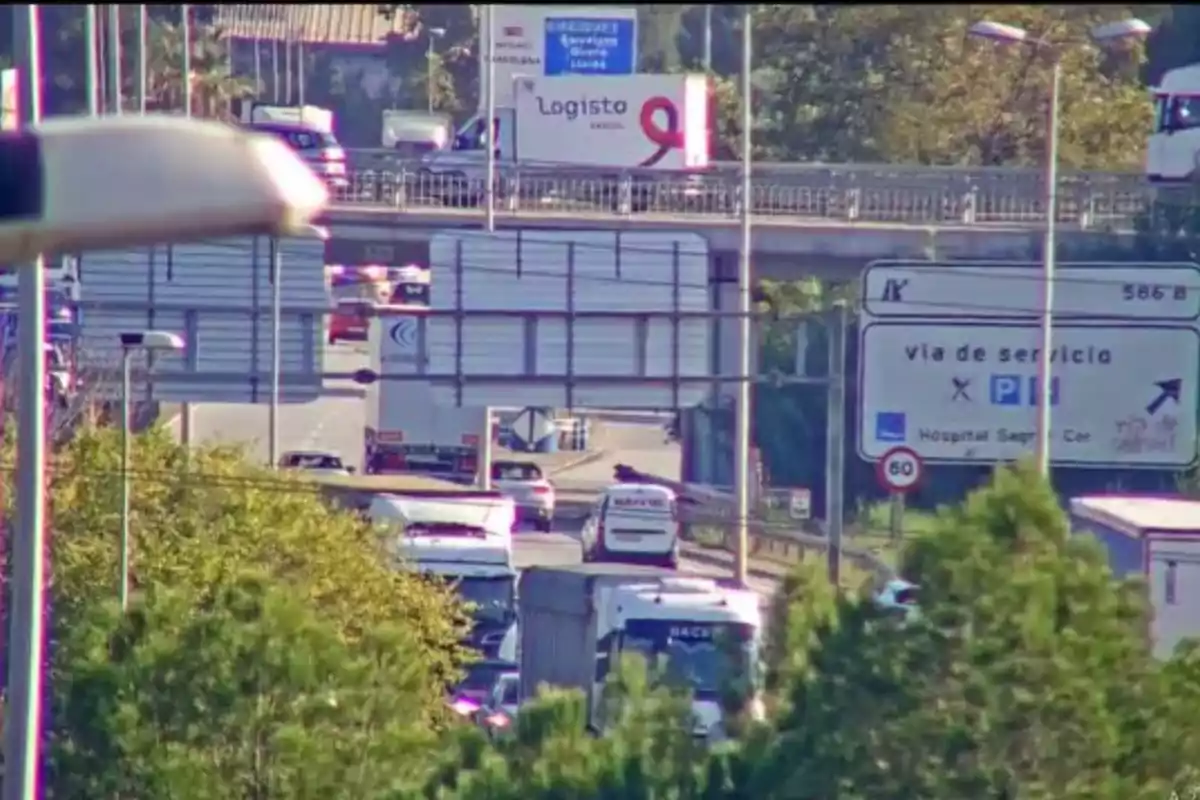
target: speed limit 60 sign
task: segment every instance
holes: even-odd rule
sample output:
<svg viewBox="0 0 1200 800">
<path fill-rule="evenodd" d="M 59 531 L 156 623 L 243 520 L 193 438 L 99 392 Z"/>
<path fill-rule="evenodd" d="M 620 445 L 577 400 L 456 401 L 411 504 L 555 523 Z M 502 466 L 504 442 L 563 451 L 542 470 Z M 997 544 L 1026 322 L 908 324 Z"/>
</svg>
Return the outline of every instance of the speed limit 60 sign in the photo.
<svg viewBox="0 0 1200 800">
<path fill-rule="evenodd" d="M 878 479 L 882 487 L 894 492 L 905 492 L 915 487 L 922 477 L 923 464 L 918 454 L 908 447 L 895 447 L 885 452 L 876 465 Z"/>
</svg>

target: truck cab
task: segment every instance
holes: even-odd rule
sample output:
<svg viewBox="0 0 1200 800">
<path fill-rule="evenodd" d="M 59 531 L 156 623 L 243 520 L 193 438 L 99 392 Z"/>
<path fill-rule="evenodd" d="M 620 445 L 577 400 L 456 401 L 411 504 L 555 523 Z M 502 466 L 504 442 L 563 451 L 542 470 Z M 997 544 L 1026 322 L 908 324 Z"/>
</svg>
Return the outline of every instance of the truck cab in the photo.
<svg viewBox="0 0 1200 800">
<path fill-rule="evenodd" d="M 517 571 L 513 564 L 512 528 L 515 522 L 515 507 L 511 499 L 502 497 L 452 501 L 435 499 L 378 496 L 373 500 L 367 515 L 373 524 L 395 536 L 393 553 L 402 565 L 451 584 L 469 608 L 474 624 L 468 643 L 481 651 L 485 658 L 496 658 L 517 619 Z"/>
<path fill-rule="evenodd" d="M 540 685 L 579 689 L 588 699 L 588 727 L 599 733 L 605 726 L 602 689 L 624 653 L 637 653 L 665 670 L 665 678 L 679 683 L 692 692 L 693 701 L 693 735 L 709 741 L 724 736 L 720 695 L 731 679 L 748 679 L 751 690 L 750 711 L 761 715 L 759 653 L 763 626 L 758 596 L 751 592 L 723 587 L 711 579 L 684 577 L 661 568 L 635 565 L 583 564 L 558 567 L 532 567 L 525 570 L 521 587 L 519 663 L 522 700 L 532 698 Z"/>
<path fill-rule="evenodd" d="M 757 685 L 762 622 L 758 596 L 751 592 L 719 586 L 711 579 L 670 577 L 647 584 L 633 584 L 613 588 L 607 599 L 611 627 L 598 656 L 611 667 L 614 657 L 633 652 L 664 668 L 666 680 L 678 683 L 692 693 L 694 736 L 712 741 L 725 737 L 720 699 L 730 681 L 746 676 Z M 758 697 L 752 700 L 752 709 L 762 707 Z"/>
<path fill-rule="evenodd" d="M 1200 65 L 1191 65 L 1167 71 L 1162 77 L 1158 86 L 1151 89 L 1155 103 L 1154 126 L 1148 142 L 1146 162 L 1146 175 L 1150 182 L 1162 185 L 1182 184 L 1197 179 L 1200 162 Z"/>
</svg>

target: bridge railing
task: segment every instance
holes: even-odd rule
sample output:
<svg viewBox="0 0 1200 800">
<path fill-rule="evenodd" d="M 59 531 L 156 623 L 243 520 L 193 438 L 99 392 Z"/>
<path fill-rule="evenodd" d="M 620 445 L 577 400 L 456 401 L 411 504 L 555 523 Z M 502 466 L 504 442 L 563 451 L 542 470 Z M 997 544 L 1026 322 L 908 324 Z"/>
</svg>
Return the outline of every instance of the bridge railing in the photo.
<svg viewBox="0 0 1200 800">
<path fill-rule="evenodd" d="M 814 219 L 856 223 L 980 226 L 1045 224 L 1045 207 L 1040 180 L 1036 175 L 938 171 L 913 172 L 880 166 L 869 172 L 848 168 L 820 167 L 781 176 L 755 176 L 749 200 L 753 212 L 765 224 L 786 224 L 790 220 Z M 499 213 L 545 213 L 627 217 L 644 214 L 690 217 L 716 222 L 732 220 L 740 214 L 743 202 L 740 180 L 735 171 L 717 171 L 703 175 L 624 172 L 605 173 L 564 166 L 497 169 L 496 203 Z M 396 169 L 372 169 L 350 172 L 347 186 L 335 190 L 337 205 L 404 210 L 477 206 L 483 201 L 485 180 L 474 174 L 433 173 L 402 164 Z M 1063 176 L 1059 186 L 1057 220 L 1061 225 L 1081 229 L 1128 229 L 1153 198 L 1149 185 L 1125 175 L 1083 173 Z"/>
</svg>

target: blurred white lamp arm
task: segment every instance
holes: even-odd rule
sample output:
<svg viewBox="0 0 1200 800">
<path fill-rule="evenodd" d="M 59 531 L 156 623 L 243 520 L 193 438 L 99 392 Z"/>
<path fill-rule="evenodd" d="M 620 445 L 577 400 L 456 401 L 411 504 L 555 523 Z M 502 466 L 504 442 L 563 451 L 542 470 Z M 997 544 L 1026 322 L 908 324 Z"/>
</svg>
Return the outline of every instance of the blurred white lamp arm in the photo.
<svg viewBox="0 0 1200 800">
<path fill-rule="evenodd" d="M 285 143 L 273 137 L 251 133 L 219 123 L 166 116 L 54 119 L 30 131 L 0 135 L 0 262 L 25 262 L 40 253 L 126 247 L 158 242 L 253 234 L 303 234 L 329 201 L 326 187 Z"/>
</svg>

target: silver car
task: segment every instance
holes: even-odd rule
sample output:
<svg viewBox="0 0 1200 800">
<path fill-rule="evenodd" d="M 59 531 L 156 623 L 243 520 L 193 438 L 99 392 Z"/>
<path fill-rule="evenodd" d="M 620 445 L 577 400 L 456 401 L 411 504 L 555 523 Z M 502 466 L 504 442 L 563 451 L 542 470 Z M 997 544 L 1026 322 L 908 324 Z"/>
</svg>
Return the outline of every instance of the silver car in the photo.
<svg viewBox="0 0 1200 800">
<path fill-rule="evenodd" d="M 547 532 L 551 531 L 555 510 L 555 491 L 553 485 L 545 478 L 538 464 L 528 461 L 497 460 L 492 462 L 491 473 L 492 485 L 497 490 L 513 498 L 521 521 L 532 521 L 537 530 Z"/>
</svg>

